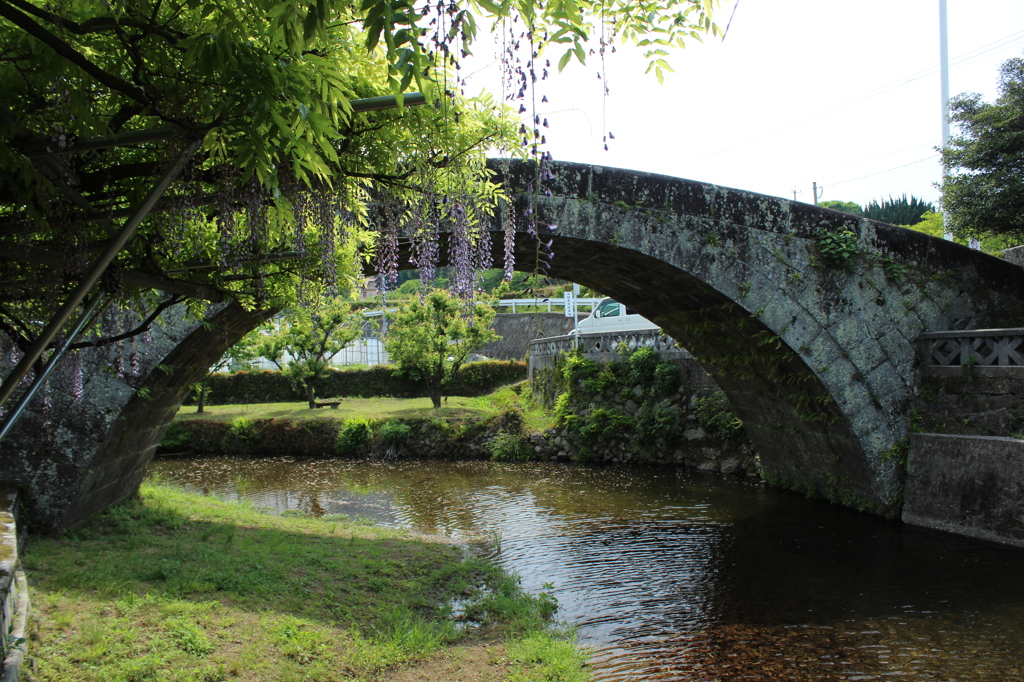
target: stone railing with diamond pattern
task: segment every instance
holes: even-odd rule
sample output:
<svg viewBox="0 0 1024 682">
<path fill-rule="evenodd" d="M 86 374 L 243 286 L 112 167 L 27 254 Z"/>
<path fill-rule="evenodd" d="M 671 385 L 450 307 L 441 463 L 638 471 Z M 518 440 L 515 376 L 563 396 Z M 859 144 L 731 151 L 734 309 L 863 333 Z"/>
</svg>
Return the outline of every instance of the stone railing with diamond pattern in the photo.
<svg viewBox="0 0 1024 682">
<path fill-rule="evenodd" d="M 924 366 L 960 366 L 965 365 L 986 366 L 1024 366 L 1024 328 L 997 329 L 929 332 L 921 334 L 918 338 Z"/>
<path fill-rule="evenodd" d="M 610 362 L 620 358 L 620 348 L 624 348 L 631 352 L 641 348 L 650 348 L 666 359 L 688 359 L 693 357 L 687 350 L 677 347 L 675 340 L 658 330 L 645 330 L 647 331 L 611 332 L 580 334 L 578 340 L 574 334 L 538 339 L 531 342 L 529 348 L 529 374 L 531 379 L 535 370 L 543 368 L 553 368 L 554 358 L 575 348 L 577 343 L 586 356 L 598 362 Z"/>
</svg>

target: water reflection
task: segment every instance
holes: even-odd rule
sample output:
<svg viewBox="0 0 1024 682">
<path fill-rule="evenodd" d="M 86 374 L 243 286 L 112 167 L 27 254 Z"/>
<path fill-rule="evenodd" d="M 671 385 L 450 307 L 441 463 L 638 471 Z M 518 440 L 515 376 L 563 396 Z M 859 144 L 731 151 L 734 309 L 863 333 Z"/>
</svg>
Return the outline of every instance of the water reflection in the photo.
<svg viewBox="0 0 1024 682">
<path fill-rule="evenodd" d="M 581 639 L 593 648 L 598 679 L 745 680 L 885 679 L 894 676 L 950 680 L 1024 679 L 1024 551 L 918 529 L 754 485 L 684 470 L 569 467 L 564 465 L 427 462 L 276 461 L 192 460 L 155 462 L 153 469 L 163 480 L 229 499 L 244 498 L 264 507 L 348 514 L 426 532 L 470 538 L 501 536 L 501 562 L 521 575 L 526 588 L 537 592 L 552 583 L 564 617 L 578 624 Z"/>
</svg>

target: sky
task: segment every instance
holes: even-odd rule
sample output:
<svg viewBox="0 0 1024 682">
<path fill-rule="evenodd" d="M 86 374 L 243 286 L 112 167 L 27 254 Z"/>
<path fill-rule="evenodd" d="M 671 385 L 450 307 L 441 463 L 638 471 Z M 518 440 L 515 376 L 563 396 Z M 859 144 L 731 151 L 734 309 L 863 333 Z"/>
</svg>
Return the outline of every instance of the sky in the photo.
<svg viewBox="0 0 1024 682">
<path fill-rule="evenodd" d="M 549 120 L 548 147 L 555 159 L 653 172 L 813 203 L 813 182 L 819 186 L 819 200 L 869 201 L 911 195 L 938 204 L 941 172 L 936 149 L 941 143 L 941 103 L 939 69 L 939 0 L 739 0 L 722 2 L 715 19 L 723 29 L 733 17 L 726 37 L 691 43 L 669 57 L 674 70 L 660 86 L 653 74 L 644 75 L 646 64 L 639 49 L 620 49 L 606 61 L 605 76 L 611 94 L 604 98 L 596 62 L 571 66 L 538 86 L 549 101 L 538 113 Z M 950 95 L 975 91 L 991 102 L 997 96 L 998 66 L 1008 58 L 1024 55 L 1024 0 L 947 0 Z M 472 74 L 468 95 L 480 87 L 500 93 L 500 66 L 492 57 L 494 49 L 480 45 L 466 71 Z M 607 131 L 615 135 L 606 152 L 602 139 Z"/>
</svg>

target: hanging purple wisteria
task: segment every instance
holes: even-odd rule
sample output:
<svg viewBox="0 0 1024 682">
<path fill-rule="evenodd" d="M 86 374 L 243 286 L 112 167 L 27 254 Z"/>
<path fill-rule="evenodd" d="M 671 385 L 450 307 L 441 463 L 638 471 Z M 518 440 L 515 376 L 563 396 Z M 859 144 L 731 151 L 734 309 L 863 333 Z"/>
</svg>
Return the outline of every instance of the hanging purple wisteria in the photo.
<svg viewBox="0 0 1024 682">
<path fill-rule="evenodd" d="M 384 292 L 391 290 L 397 284 L 399 263 L 399 237 L 400 227 L 399 223 L 401 208 L 397 199 L 389 193 L 385 193 L 380 199 L 382 217 L 378 230 L 379 237 L 375 264 L 378 277 L 378 287 Z"/>
<path fill-rule="evenodd" d="M 422 295 L 426 289 L 434 280 L 439 259 L 438 209 L 433 191 L 425 191 L 423 197 L 413 205 L 408 215 L 407 228 L 410 240 L 410 263 L 419 270 Z"/>
</svg>

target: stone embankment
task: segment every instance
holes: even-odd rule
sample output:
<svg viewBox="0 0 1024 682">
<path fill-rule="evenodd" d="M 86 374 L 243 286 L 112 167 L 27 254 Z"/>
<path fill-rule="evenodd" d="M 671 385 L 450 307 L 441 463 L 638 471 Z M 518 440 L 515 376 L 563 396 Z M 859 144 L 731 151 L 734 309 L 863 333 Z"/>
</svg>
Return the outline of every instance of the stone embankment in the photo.
<svg viewBox="0 0 1024 682">
<path fill-rule="evenodd" d="M 959 534 L 1024 547 L 1024 352 L 1024 328 L 997 330 L 972 330 L 941 332 L 922 335 L 920 354 L 925 364 L 918 369 L 918 389 L 912 412 L 912 433 L 909 441 L 903 520 L 908 523 Z"/>
<path fill-rule="evenodd" d="M 596 336 L 572 352 L 553 346 L 546 356 L 531 346 L 531 385 L 519 384 L 517 390 L 554 410 L 557 425 L 539 432 L 528 432 L 521 413 L 513 409 L 491 418 L 350 420 L 239 420 L 232 424 L 187 420 L 175 422 L 163 441 L 160 454 L 242 456 L 343 457 L 532 460 L 641 465 L 684 466 L 727 474 L 760 475 L 760 461 L 725 398 L 698 361 L 656 331 Z M 569 336 L 545 340 L 548 346 Z"/>
<path fill-rule="evenodd" d="M 19 541 L 24 535 L 18 523 L 19 509 L 18 492 L 12 487 L 3 485 L 0 489 L 0 627 L 3 663 L 0 669 L 0 682 L 18 682 L 22 676 L 22 668 L 27 654 L 28 638 L 28 620 L 30 608 L 27 582 L 21 566 L 19 552 Z"/>
<path fill-rule="evenodd" d="M 611 438 L 596 448 L 586 461 L 619 464 L 637 464 L 682 465 L 704 471 L 753 476 L 761 474 L 756 454 L 748 441 L 739 442 L 713 437 L 695 424 L 684 432 L 685 441 L 667 449 L 661 455 L 651 458 L 646 458 L 630 450 L 631 440 L 627 435 Z M 531 434 L 528 438 L 535 460 L 570 461 L 578 457 L 581 447 L 579 435 L 568 429 L 555 427 L 540 433 Z"/>
</svg>

